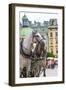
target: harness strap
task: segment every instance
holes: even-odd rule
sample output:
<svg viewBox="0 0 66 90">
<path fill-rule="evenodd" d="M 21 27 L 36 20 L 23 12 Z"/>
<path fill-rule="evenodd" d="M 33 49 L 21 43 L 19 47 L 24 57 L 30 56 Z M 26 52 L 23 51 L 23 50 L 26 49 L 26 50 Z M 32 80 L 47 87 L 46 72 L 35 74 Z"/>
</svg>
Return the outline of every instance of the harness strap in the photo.
<svg viewBox="0 0 66 90">
<path fill-rule="evenodd" d="M 22 55 L 26 58 L 30 58 L 31 55 L 26 54 L 23 49 L 23 45 L 22 47 Z M 24 49 L 29 50 L 27 48 Z"/>
</svg>

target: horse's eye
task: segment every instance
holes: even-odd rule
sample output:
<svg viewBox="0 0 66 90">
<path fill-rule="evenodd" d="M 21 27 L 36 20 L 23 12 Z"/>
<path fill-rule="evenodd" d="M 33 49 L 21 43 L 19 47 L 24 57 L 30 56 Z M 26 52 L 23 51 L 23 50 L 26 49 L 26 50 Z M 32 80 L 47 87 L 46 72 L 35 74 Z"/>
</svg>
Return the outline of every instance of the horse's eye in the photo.
<svg viewBox="0 0 66 90">
<path fill-rule="evenodd" d="M 39 37 L 37 34 L 36 37 Z"/>
</svg>

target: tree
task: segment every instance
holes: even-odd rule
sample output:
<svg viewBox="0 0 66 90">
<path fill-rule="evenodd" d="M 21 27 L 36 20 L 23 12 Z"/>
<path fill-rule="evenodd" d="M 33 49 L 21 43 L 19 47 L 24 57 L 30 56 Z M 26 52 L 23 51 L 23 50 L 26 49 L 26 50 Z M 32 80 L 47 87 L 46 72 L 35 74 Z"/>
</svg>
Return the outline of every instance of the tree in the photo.
<svg viewBox="0 0 66 90">
<path fill-rule="evenodd" d="M 55 55 L 53 53 L 49 52 L 47 52 L 47 57 L 55 57 Z"/>
</svg>

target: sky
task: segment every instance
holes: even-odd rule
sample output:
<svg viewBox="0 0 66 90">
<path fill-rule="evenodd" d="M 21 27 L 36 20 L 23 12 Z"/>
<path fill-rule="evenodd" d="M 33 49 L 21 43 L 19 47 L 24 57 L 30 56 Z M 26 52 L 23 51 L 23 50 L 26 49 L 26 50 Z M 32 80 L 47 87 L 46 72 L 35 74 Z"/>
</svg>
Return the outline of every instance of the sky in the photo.
<svg viewBox="0 0 66 90">
<path fill-rule="evenodd" d="M 51 19 L 57 19 L 58 18 L 58 14 L 57 13 L 53 13 L 43 12 L 39 13 L 41 12 L 30 12 L 24 11 L 20 11 L 19 15 L 20 13 L 19 17 L 20 15 L 20 22 L 22 22 L 22 18 L 24 15 L 25 14 L 28 18 L 31 22 L 32 20 L 32 23 L 35 21 L 43 23 L 45 21 L 49 21 Z"/>
</svg>

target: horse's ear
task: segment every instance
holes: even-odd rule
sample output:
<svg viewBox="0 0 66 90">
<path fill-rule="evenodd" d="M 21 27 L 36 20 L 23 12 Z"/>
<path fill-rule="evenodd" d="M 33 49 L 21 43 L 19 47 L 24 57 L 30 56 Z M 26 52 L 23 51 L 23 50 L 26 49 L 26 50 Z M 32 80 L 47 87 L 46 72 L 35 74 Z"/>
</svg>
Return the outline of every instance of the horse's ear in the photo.
<svg viewBox="0 0 66 90">
<path fill-rule="evenodd" d="M 38 32 L 35 30 L 33 30 L 32 33 L 34 35 Z"/>
</svg>

